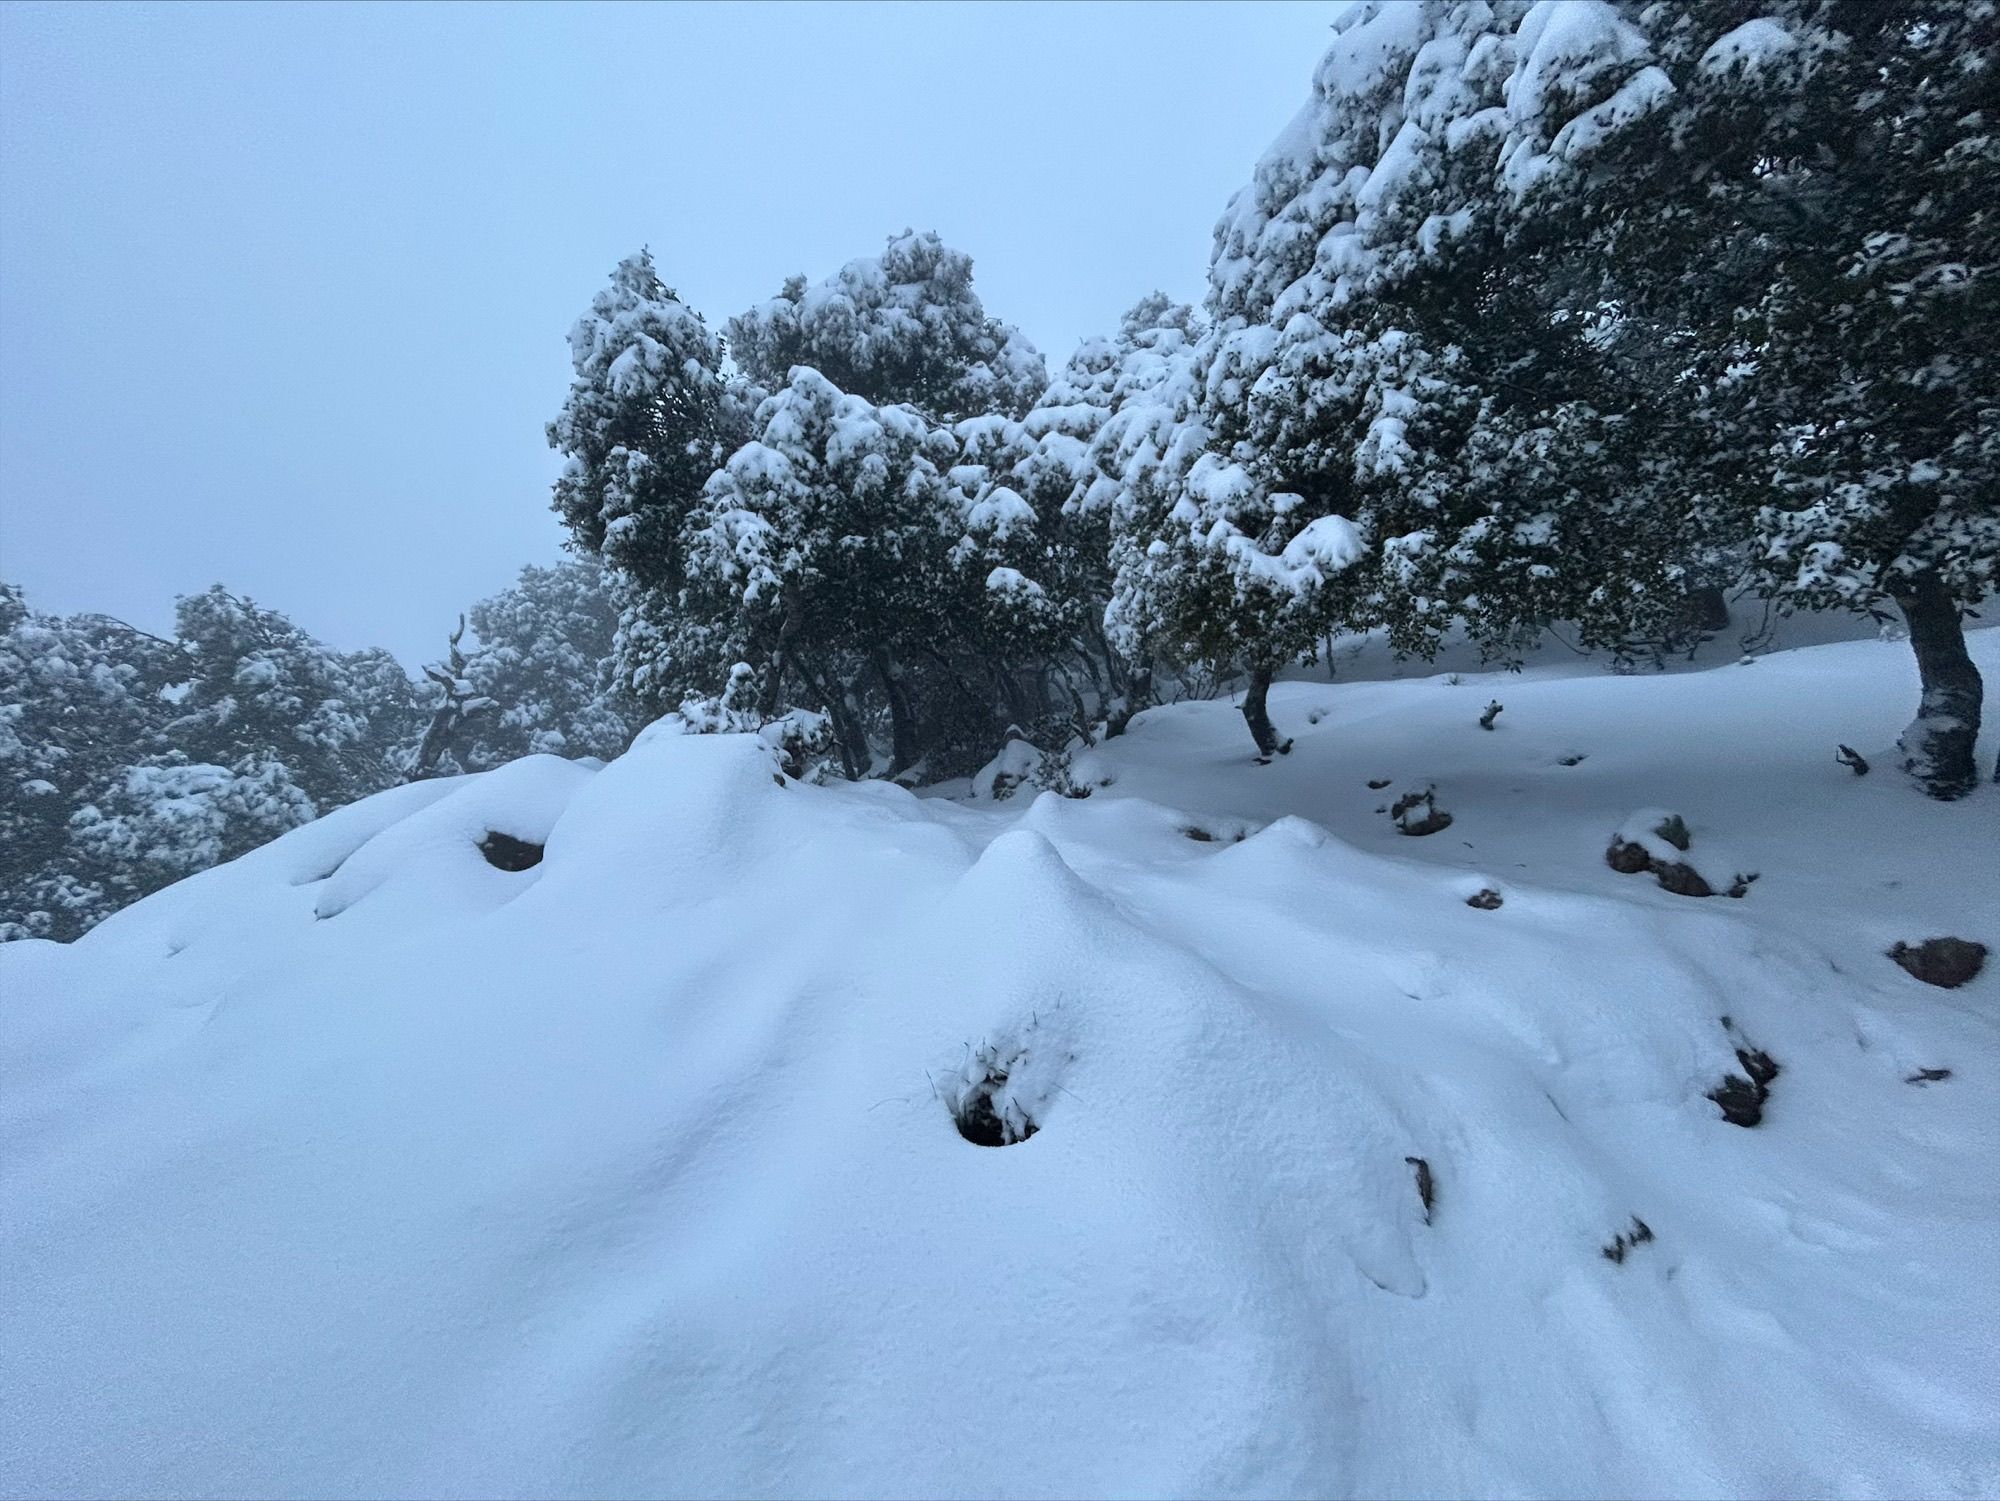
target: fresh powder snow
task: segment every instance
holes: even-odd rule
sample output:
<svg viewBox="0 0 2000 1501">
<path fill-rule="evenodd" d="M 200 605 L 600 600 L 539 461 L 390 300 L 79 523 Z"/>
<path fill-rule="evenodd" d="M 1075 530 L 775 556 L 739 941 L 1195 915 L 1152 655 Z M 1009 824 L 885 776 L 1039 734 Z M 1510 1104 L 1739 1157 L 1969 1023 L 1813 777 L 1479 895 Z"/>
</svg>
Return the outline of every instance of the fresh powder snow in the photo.
<svg viewBox="0 0 2000 1501">
<path fill-rule="evenodd" d="M 812 786 L 787 778 L 766 739 L 663 724 L 610 764 L 538 758 L 372 796 L 121 911 L 76 943 L 0 946 L 0 1493 L 30 1495 L 1989 1495 L 2000 1489 L 2000 979 L 1927 987 L 1885 957 L 1897 940 L 1995 937 L 2000 797 L 1944 806 L 1833 761 L 1839 740 L 1884 756 L 1909 695 L 1907 647 L 1866 639 L 1654 677 L 1543 663 L 1523 673 L 1277 683 L 1270 708 L 1296 748 L 1257 766 L 1227 700 L 1159 706 L 1072 762 L 1073 796 L 1034 792 L 1032 757 L 922 797 L 881 782 Z M 1674 813 L 1700 856 L 1759 875 L 1742 899 L 1692 899 L 1605 864 L 1610 839 Z M 1453 821 L 1426 837 L 1400 833 L 1389 804 L 1424 790 Z M 1731 1079 L 1760 1098 L 1757 1125 L 1734 1125 L 1711 1095 Z M 1981 668 L 2000 673 L 2000 630 L 1970 635 Z"/>
</svg>

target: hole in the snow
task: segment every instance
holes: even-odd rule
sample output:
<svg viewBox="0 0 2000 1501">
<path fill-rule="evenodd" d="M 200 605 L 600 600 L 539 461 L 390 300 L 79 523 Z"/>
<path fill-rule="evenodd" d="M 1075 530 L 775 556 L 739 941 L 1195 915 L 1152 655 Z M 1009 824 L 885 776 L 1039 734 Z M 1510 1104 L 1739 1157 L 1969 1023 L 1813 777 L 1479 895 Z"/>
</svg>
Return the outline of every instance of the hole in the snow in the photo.
<svg viewBox="0 0 2000 1501">
<path fill-rule="evenodd" d="M 512 872 L 524 871 L 538 865 L 543 857 L 544 845 L 532 843 L 493 830 L 479 845 L 480 851 L 489 864 L 500 870 Z"/>
<path fill-rule="evenodd" d="M 1424 1223 L 1431 1224 L 1435 1200 L 1435 1187 L 1433 1174 L 1427 1159 L 1420 1156 L 1406 1156 L 1404 1161 L 1414 1169 L 1416 1187 L 1422 1206 Z"/>
<path fill-rule="evenodd" d="M 959 1135 L 972 1144 L 990 1147 L 1000 1147 L 1026 1140 L 1038 1131 L 1039 1125 L 1016 1105 L 1004 1110 L 995 1110 L 995 1099 L 1005 1087 L 1009 1076 L 1003 1069 L 993 1067 L 958 1100 L 953 1112 Z"/>
</svg>

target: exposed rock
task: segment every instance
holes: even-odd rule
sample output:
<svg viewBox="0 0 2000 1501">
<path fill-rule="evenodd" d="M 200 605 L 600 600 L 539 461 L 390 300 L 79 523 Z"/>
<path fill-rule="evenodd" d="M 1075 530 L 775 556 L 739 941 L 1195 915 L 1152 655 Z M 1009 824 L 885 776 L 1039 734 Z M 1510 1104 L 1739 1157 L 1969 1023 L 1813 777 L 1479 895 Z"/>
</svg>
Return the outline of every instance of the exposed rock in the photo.
<svg viewBox="0 0 2000 1501">
<path fill-rule="evenodd" d="M 1644 1221 L 1635 1215 L 1628 1230 L 1618 1233 L 1610 1243 L 1601 1248 L 1602 1255 L 1615 1264 L 1622 1263 L 1631 1249 L 1656 1239 L 1654 1233 Z"/>
<path fill-rule="evenodd" d="M 1420 792 L 1405 793 L 1390 808 L 1390 815 L 1396 822 L 1399 832 L 1405 835 L 1422 837 L 1438 832 L 1451 825 L 1453 819 L 1451 814 L 1435 806 L 1434 789 L 1427 788 Z"/>
<path fill-rule="evenodd" d="M 1625 841 L 1621 836 L 1614 834 L 1606 855 L 1607 864 L 1615 871 L 1621 874 L 1643 874 L 1652 868 L 1652 858 L 1642 845 Z"/>
<path fill-rule="evenodd" d="M 1779 1065 L 1765 1051 L 1746 1045 L 1736 1047 L 1736 1056 L 1744 1073 L 1726 1075 L 1723 1081 L 1707 1095 L 1720 1109 L 1725 1120 L 1732 1124 L 1747 1128 L 1760 1125 L 1770 1085 L 1781 1072 Z"/>
<path fill-rule="evenodd" d="M 1678 895 L 1703 898 L 1719 894 L 1713 882 L 1690 862 L 1673 858 L 1674 854 L 1690 852 L 1693 838 L 1685 821 L 1679 814 L 1655 814 L 1649 827 L 1644 821 L 1649 815 L 1637 815 L 1613 835 L 1606 851 L 1606 863 L 1620 874 L 1654 873 L 1661 888 Z M 1720 894 L 1742 898 L 1758 874 L 1737 872 Z"/>
<path fill-rule="evenodd" d="M 1899 941 L 1887 952 L 1888 956 L 1916 979 L 1941 988 L 1958 988 L 1981 973 L 1988 950 L 1984 944 L 1954 937 L 1934 937 L 1914 946 Z"/>
<path fill-rule="evenodd" d="M 1674 894 L 1703 898 L 1715 895 L 1714 890 L 1702 876 L 1690 866 L 1680 861 L 1653 864 L 1660 887 Z"/>
<path fill-rule="evenodd" d="M 1484 888 L 1466 899 L 1466 905 L 1481 910 L 1495 910 L 1503 905 L 1503 898 L 1499 892 L 1491 888 Z"/>
</svg>

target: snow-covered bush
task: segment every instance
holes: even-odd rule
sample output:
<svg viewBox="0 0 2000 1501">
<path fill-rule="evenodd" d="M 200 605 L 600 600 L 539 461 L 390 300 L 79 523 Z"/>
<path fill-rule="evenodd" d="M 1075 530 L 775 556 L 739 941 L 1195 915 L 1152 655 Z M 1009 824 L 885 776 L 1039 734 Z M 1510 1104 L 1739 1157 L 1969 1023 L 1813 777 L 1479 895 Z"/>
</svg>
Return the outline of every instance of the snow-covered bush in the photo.
<svg viewBox="0 0 2000 1501">
<path fill-rule="evenodd" d="M 655 724 L 659 731 L 687 734 L 753 734 L 777 752 L 784 774 L 798 780 L 823 783 L 831 774 L 835 745 L 831 716 L 796 708 L 772 719 L 760 711 L 758 674 L 746 662 L 733 665 L 726 685 L 719 695 L 691 698 Z"/>
</svg>

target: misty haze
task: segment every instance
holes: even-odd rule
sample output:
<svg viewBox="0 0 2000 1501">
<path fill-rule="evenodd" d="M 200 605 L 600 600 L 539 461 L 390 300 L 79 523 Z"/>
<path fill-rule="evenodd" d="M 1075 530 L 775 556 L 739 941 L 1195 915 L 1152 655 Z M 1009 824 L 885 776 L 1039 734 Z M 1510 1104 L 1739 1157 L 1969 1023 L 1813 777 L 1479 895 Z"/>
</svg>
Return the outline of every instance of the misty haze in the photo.
<svg viewBox="0 0 2000 1501">
<path fill-rule="evenodd" d="M 0 1496 L 1981 1496 L 2000 1492 L 2000 715 L 2000 78 L 2000 0 L 1336 0 L 1287 4 L 0 4 Z"/>
</svg>

